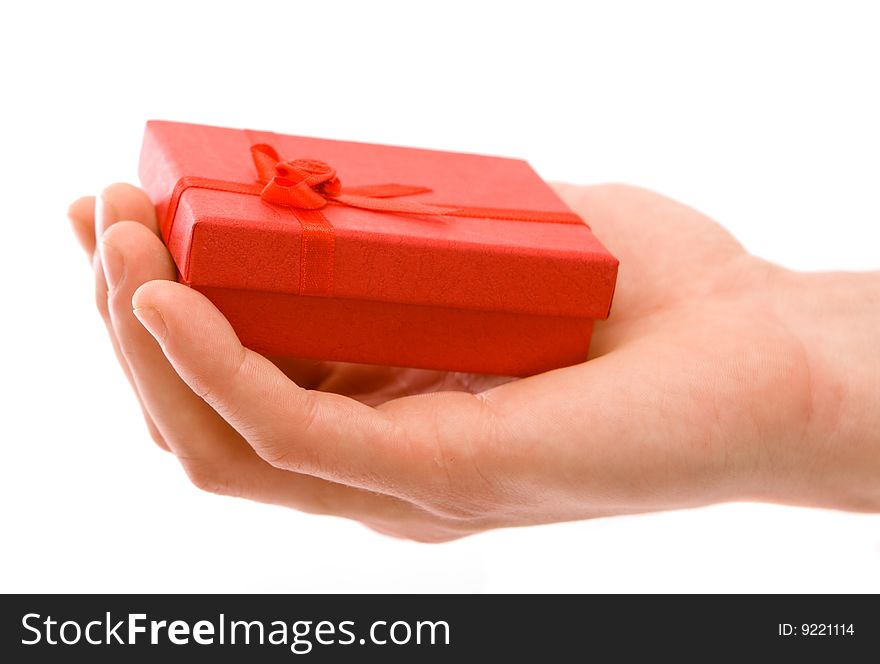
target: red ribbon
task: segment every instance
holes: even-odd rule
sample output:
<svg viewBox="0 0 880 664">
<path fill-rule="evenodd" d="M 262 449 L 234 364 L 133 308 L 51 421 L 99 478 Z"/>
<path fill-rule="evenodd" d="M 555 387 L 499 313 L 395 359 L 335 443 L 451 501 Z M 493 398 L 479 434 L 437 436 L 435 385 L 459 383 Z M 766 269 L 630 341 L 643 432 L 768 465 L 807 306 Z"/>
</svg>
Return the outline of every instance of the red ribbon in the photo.
<svg viewBox="0 0 880 664">
<path fill-rule="evenodd" d="M 343 188 L 333 168 L 324 162 L 310 159 L 281 160 L 274 148 L 264 143 L 250 147 L 258 177 L 257 182 L 250 184 L 187 176 L 180 178 L 174 187 L 167 212 L 165 228 L 168 236 L 182 194 L 188 189 L 197 188 L 259 196 L 266 203 L 290 209 L 302 226 L 299 295 L 332 297 L 335 242 L 334 228 L 321 211 L 328 203 L 387 213 L 480 218 L 543 223 L 585 224 L 575 213 L 500 208 L 464 207 L 423 203 L 401 198 L 433 191 L 426 187 L 395 184 L 385 184 Z"/>
</svg>

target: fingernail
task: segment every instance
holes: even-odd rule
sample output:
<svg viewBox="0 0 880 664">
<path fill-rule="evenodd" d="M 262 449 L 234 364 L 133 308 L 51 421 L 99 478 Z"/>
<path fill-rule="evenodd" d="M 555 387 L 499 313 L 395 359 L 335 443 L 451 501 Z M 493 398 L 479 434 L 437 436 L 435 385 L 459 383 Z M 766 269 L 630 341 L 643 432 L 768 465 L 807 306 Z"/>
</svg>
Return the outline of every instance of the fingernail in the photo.
<svg viewBox="0 0 880 664">
<path fill-rule="evenodd" d="M 106 242 L 102 241 L 99 244 L 100 255 L 104 273 L 110 292 L 114 291 L 123 278 L 125 270 L 125 263 L 122 254 Z"/>
<path fill-rule="evenodd" d="M 107 229 L 111 225 L 117 221 L 117 213 L 115 208 L 112 203 L 105 199 L 103 192 L 100 196 L 96 197 L 95 206 L 95 211 L 96 237 L 99 238 Z"/>
<path fill-rule="evenodd" d="M 134 314 L 142 324 L 161 345 L 164 341 L 167 333 L 167 329 L 163 318 L 159 310 L 153 307 L 133 308 Z"/>
</svg>

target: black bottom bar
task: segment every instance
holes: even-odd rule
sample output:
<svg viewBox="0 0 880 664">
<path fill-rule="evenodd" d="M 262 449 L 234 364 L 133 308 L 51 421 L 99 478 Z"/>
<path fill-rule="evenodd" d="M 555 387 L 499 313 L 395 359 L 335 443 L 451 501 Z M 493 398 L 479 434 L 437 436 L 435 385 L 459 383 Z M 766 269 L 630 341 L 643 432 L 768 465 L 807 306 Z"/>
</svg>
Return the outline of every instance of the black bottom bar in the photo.
<svg viewBox="0 0 880 664">
<path fill-rule="evenodd" d="M 647 652 L 714 661 L 718 657 L 800 657 L 810 655 L 838 658 L 850 655 L 877 653 L 880 645 L 880 615 L 873 596 L 347 596 L 222 595 L 214 596 L 66 596 L 3 596 L 0 629 L 3 661 L 67 661 L 74 657 L 93 662 L 117 662 L 142 653 L 168 661 L 195 661 L 227 654 L 242 656 L 242 661 L 287 661 L 305 656 L 308 661 L 345 661 L 381 657 L 383 661 L 431 662 L 486 653 L 520 662 L 532 657 L 547 661 L 587 661 L 596 657 L 630 660 Z"/>
</svg>

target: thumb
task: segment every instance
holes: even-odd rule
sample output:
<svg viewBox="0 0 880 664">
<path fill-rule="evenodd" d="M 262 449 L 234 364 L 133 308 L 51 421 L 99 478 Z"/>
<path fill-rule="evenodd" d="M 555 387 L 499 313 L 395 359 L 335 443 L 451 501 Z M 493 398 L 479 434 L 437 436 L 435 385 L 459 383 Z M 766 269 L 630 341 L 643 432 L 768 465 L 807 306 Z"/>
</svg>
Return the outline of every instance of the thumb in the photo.
<svg viewBox="0 0 880 664">
<path fill-rule="evenodd" d="M 243 346 L 228 321 L 205 296 L 193 289 L 170 281 L 152 281 L 141 286 L 133 296 L 134 313 L 160 344 L 166 357 L 183 380 L 245 438 L 261 457 L 274 466 L 368 489 L 386 488 L 401 471 L 400 437 L 389 416 L 357 401 L 340 395 L 303 389 L 294 383 L 269 360 Z"/>
</svg>

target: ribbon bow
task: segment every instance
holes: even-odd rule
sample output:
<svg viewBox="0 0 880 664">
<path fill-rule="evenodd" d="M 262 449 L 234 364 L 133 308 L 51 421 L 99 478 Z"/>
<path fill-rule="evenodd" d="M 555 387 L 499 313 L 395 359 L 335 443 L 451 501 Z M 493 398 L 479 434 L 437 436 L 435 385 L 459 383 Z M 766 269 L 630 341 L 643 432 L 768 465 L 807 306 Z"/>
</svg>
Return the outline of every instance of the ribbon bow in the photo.
<svg viewBox="0 0 880 664">
<path fill-rule="evenodd" d="M 412 195 L 432 192 L 428 187 L 396 184 L 385 184 L 343 188 L 335 170 L 325 162 L 312 159 L 281 160 L 274 148 L 266 143 L 251 146 L 251 154 L 257 173 L 257 183 L 241 183 L 189 176 L 184 176 L 177 181 L 167 209 L 164 237 L 168 241 L 181 195 L 189 188 L 198 188 L 259 196 L 266 203 L 291 210 L 302 227 L 300 254 L 300 295 L 332 297 L 335 238 L 333 227 L 321 211 L 330 204 L 334 204 L 387 213 L 479 218 L 545 223 L 585 224 L 575 213 L 498 208 L 466 207 L 422 203 L 403 198 Z"/>
<path fill-rule="evenodd" d="M 445 215 L 455 211 L 452 207 L 432 205 L 412 201 L 394 200 L 389 199 L 430 192 L 428 187 L 395 184 L 373 185 L 343 189 L 335 170 L 323 161 L 309 159 L 281 160 L 274 148 L 264 143 L 250 147 L 259 181 L 265 185 L 260 193 L 261 199 L 268 203 L 284 207 L 313 210 L 323 208 L 330 202 L 376 211 L 433 215 Z"/>
</svg>

